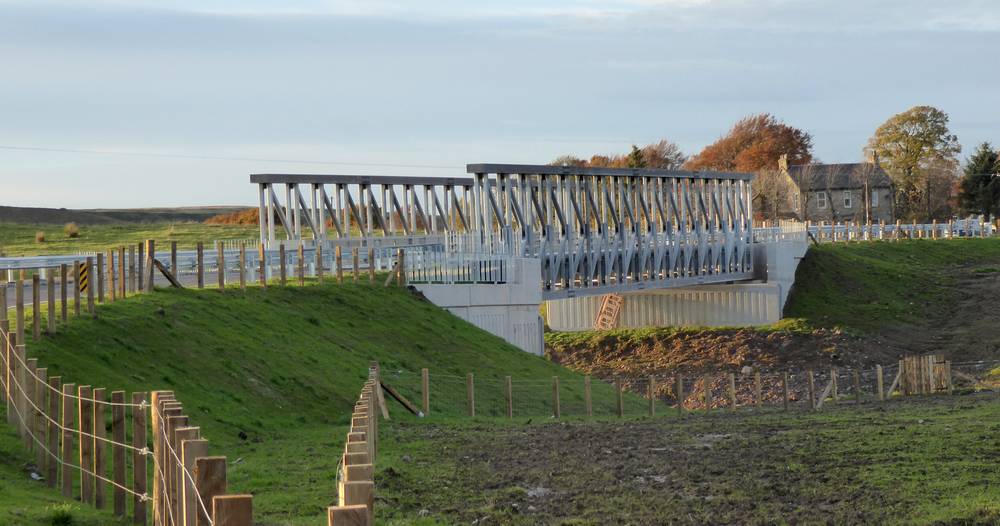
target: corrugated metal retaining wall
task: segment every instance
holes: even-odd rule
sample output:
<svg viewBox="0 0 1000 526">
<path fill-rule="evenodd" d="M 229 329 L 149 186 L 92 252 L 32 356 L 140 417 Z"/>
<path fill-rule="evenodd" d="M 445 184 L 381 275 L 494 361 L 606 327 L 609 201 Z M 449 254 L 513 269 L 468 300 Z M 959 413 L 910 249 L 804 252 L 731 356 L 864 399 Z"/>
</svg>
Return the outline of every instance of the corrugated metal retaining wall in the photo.
<svg viewBox="0 0 1000 526">
<path fill-rule="evenodd" d="M 778 284 L 754 284 L 715 285 L 711 286 L 624 294 L 624 302 L 618 327 L 631 328 L 662 326 L 706 326 L 711 327 L 761 325 L 778 322 L 781 318 L 780 289 Z M 592 330 L 602 300 L 601 296 L 584 297 L 546 302 L 547 323 L 551 329 L 559 331 Z"/>
</svg>

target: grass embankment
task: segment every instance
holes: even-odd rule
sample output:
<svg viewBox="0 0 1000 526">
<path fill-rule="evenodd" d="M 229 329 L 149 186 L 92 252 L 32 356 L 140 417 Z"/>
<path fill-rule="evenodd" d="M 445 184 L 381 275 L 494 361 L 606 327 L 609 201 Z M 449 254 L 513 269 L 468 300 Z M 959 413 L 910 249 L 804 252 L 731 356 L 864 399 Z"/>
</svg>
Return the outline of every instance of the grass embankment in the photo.
<svg viewBox="0 0 1000 526">
<path fill-rule="evenodd" d="M 997 466 L 1000 402 L 988 395 L 899 400 L 878 404 L 826 406 L 822 412 L 766 410 L 763 414 L 746 410 L 694 414 L 680 420 L 672 413 L 651 421 L 621 423 L 569 423 L 533 425 L 391 426 L 383 435 L 384 463 L 389 465 L 379 482 L 380 497 L 390 509 L 428 510 L 428 515 L 440 515 L 445 523 L 530 525 L 537 524 L 934 524 L 991 525 L 1000 523 L 1000 470 Z"/>
<path fill-rule="evenodd" d="M 335 474 L 351 409 L 367 374 L 369 360 L 379 360 L 387 380 L 419 405 L 420 368 L 431 369 L 431 421 L 450 421 L 465 411 L 465 373 L 476 374 L 477 408 L 481 414 L 500 406 L 502 376 L 539 385 L 539 410 L 546 410 L 552 375 L 565 378 L 564 400 L 581 400 L 580 377 L 542 359 L 529 355 L 399 288 L 366 285 L 308 285 L 304 287 L 229 289 L 223 295 L 214 290 L 164 290 L 99 307 L 97 319 L 76 318 L 53 335 L 28 344 L 28 354 L 64 381 L 129 391 L 173 389 L 194 424 L 200 426 L 213 454 L 228 455 L 231 490 L 255 493 L 255 515 L 267 524 L 316 524 L 335 493 Z M 595 383 L 595 397 L 606 404 L 614 395 L 606 385 Z M 391 403 L 392 422 L 411 419 L 398 404 Z M 3 458 L 9 469 L 24 473 L 16 458 Z M 0 508 L 0 523 L 11 516 L 5 507 Z M 36 482 L 38 492 L 48 491 Z"/>
<path fill-rule="evenodd" d="M 974 316 L 967 312 L 948 320 L 960 302 L 971 303 L 968 287 L 981 287 L 996 274 L 1000 260 L 1000 239 L 959 239 L 812 245 L 797 270 L 796 281 L 785 309 L 785 318 L 772 326 L 729 328 L 668 327 L 546 334 L 546 343 L 553 358 L 575 369 L 599 374 L 614 370 L 643 374 L 678 367 L 705 367 L 740 366 L 746 363 L 761 366 L 803 366 L 861 364 L 892 362 L 900 349 L 911 348 L 906 339 L 928 339 L 927 329 L 944 320 L 951 326 L 967 325 Z M 894 328 L 893 349 L 881 348 L 864 340 L 888 328 Z M 962 306 L 966 311 L 976 309 L 975 304 Z M 970 284 L 965 282 L 971 277 L 981 279 Z"/>
<path fill-rule="evenodd" d="M 785 309 L 785 318 L 799 318 L 811 326 L 839 326 L 864 333 L 873 331 L 886 325 L 911 323 L 931 317 L 936 318 L 958 300 L 954 284 L 958 276 L 957 268 L 984 265 L 971 271 L 981 274 L 990 273 L 1000 259 L 1000 238 L 982 239 L 928 240 L 813 245 L 797 269 L 796 280 Z"/>
<path fill-rule="evenodd" d="M 20 256 L 71 254 L 79 252 L 102 251 L 123 245 L 138 243 L 148 239 L 155 239 L 160 247 L 177 240 L 180 249 L 193 249 L 198 241 L 208 243 L 220 239 L 251 239 L 259 237 L 259 228 L 255 225 L 227 225 L 181 222 L 177 223 L 140 223 L 78 226 L 79 236 L 73 239 L 67 235 L 62 224 L 26 224 L 0 223 L 0 254 L 7 257 Z M 37 232 L 44 232 L 45 242 L 36 241 Z"/>
</svg>

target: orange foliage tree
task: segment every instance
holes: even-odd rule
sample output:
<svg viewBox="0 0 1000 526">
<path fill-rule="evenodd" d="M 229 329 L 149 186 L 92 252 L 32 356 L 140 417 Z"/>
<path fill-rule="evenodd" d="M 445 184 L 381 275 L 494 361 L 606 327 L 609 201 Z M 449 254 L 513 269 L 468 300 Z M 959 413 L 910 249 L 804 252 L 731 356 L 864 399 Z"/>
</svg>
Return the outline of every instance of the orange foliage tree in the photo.
<svg viewBox="0 0 1000 526">
<path fill-rule="evenodd" d="M 750 172 L 755 172 L 765 169 L 776 169 L 780 155 L 787 154 L 789 164 L 808 164 L 812 159 L 812 138 L 808 133 L 784 123 L 768 112 L 743 118 L 735 124 L 727 134 L 708 146 L 685 163 L 684 168 L 691 170 L 708 170 Z"/>
</svg>

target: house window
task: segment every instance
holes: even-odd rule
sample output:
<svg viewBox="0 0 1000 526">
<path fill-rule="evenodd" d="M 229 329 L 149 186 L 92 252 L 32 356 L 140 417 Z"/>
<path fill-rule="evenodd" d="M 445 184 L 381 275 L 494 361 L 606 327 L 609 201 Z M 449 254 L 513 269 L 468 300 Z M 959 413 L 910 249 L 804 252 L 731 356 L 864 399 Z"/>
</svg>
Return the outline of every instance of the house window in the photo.
<svg viewBox="0 0 1000 526">
<path fill-rule="evenodd" d="M 879 199 L 878 198 L 878 191 L 873 191 L 871 194 L 871 207 L 873 208 L 877 208 L 878 206 Z"/>
<path fill-rule="evenodd" d="M 853 204 L 853 197 L 851 191 L 847 190 L 843 192 L 843 206 L 846 208 L 852 208 Z"/>
<path fill-rule="evenodd" d="M 799 211 L 800 201 L 800 196 L 798 192 L 794 192 L 792 196 L 793 206 L 793 210 L 798 211 Z"/>
<path fill-rule="evenodd" d="M 825 191 L 816 192 L 817 208 L 822 209 L 827 209 L 827 195 Z"/>
</svg>

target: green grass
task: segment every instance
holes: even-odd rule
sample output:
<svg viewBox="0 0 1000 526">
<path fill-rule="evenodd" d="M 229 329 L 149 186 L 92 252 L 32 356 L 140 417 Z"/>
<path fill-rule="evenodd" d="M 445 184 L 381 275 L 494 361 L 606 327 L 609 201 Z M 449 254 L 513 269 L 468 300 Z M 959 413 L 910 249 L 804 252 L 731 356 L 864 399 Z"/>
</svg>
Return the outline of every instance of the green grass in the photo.
<svg viewBox="0 0 1000 526">
<path fill-rule="evenodd" d="M 169 242 L 177 241 L 180 249 L 193 249 L 198 241 L 208 243 L 220 239 L 253 239 L 259 237 L 259 228 L 255 225 L 212 225 L 190 222 L 172 223 L 139 223 L 104 225 L 79 225 L 79 238 L 70 238 L 63 232 L 63 225 L 0 223 L 0 254 L 7 256 L 22 256 L 68 254 L 92 251 L 104 251 L 118 246 L 138 243 L 152 238 L 163 246 L 169 246 Z M 46 242 L 36 242 L 35 232 L 45 232 Z"/>
<path fill-rule="evenodd" d="M 131 524 L 126 521 L 116 521 L 107 511 L 99 511 L 90 506 L 65 501 L 56 490 L 48 488 L 44 482 L 31 480 L 27 468 L 34 464 L 34 456 L 27 452 L 12 428 L 4 424 L 0 424 L 0 524 L 70 526 L 97 526 L 115 524 Z M 5 410 L 0 406 L 0 420 L 6 423 Z"/>
<path fill-rule="evenodd" d="M 194 425 L 200 426 L 213 454 L 227 455 L 230 460 L 229 479 L 232 490 L 255 494 L 255 512 L 262 522 L 281 524 L 317 524 L 335 492 L 335 474 L 352 406 L 366 377 L 369 360 L 379 360 L 386 380 L 410 399 L 419 404 L 419 370 L 425 366 L 431 370 L 431 421 L 452 421 L 466 410 L 465 373 L 475 373 L 478 413 L 485 415 L 502 411 L 502 377 L 514 376 L 518 410 L 548 416 L 552 375 L 563 377 L 565 403 L 582 399 L 580 377 L 538 357 L 530 356 L 400 288 L 362 284 L 328 285 L 231 289 L 222 294 L 214 290 L 162 290 L 99 307 L 96 320 L 82 316 L 61 327 L 56 334 L 28 344 L 28 355 L 66 381 L 129 391 L 174 390 Z M 614 391 L 595 381 L 595 405 L 610 406 Z M 389 402 L 393 420 L 416 420 L 395 403 Z"/>
<path fill-rule="evenodd" d="M 811 247 L 797 269 L 796 280 L 785 309 L 785 317 L 803 319 L 809 326 L 840 326 L 864 333 L 886 325 L 911 322 L 934 310 L 945 308 L 954 298 L 950 286 L 955 280 L 952 268 L 1000 260 L 1000 239 L 957 239 L 837 244 L 827 244 Z"/>
</svg>

